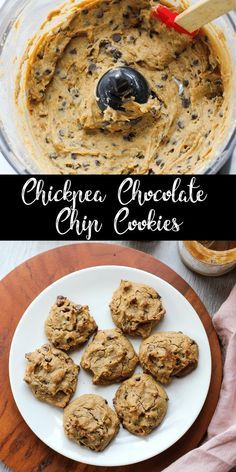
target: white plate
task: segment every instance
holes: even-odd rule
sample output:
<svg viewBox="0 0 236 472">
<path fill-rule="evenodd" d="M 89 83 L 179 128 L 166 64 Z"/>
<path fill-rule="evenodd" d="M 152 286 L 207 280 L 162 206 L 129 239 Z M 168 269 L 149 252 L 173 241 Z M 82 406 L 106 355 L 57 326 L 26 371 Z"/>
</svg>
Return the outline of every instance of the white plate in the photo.
<svg viewBox="0 0 236 472">
<path fill-rule="evenodd" d="M 98 266 L 72 273 L 58 280 L 43 291 L 30 305 L 19 322 L 14 335 L 11 347 L 9 365 L 11 389 L 19 411 L 30 428 L 42 441 L 59 453 L 74 460 L 84 463 L 102 466 L 120 466 L 142 461 L 162 452 L 176 442 L 190 427 L 197 417 L 204 403 L 209 387 L 211 372 L 211 357 L 208 339 L 201 321 L 192 306 L 178 291 L 165 281 L 149 273 L 133 268 L 118 266 Z M 88 304 L 92 314 L 96 320 L 99 328 L 104 329 L 114 327 L 108 306 L 114 291 L 118 286 L 121 279 L 125 279 L 148 284 L 160 293 L 166 310 L 166 316 L 155 330 L 171 330 L 182 331 L 196 340 L 199 346 L 200 355 L 198 368 L 189 375 L 181 379 L 174 379 L 166 389 L 169 397 L 168 412 L 162 424 L 147 437 L 141 438 L 133 435 L 121 428 L 117 436 L 103 452 L 96 453 L 78 445 L 66 438 L 62 428 L 63 411 L 39 401 L 33 396 L 29 388 L 23 379 L 26 362 L 24 357 L 26 352 L 33 351 L 47 341 L 44 331 L 44 322 L 57 295 L 65 295 L 80 304 Z M 76 392 L 74 398 L 81 394 L 90 392 L 99 394 L 106 398 L 111 406 L 113 397 L 118 386 L 114 385 L 102 387 L 92 385 L 91 376 L 81 369 Z M 75 362 L 79 364 L 83 348 L 75 352 L 70 355 Z M 140 340 L 131 338 L 137 353 L 139 348 Z M 136 371 L 142 371 L 139 366 Z"/>
</svg>

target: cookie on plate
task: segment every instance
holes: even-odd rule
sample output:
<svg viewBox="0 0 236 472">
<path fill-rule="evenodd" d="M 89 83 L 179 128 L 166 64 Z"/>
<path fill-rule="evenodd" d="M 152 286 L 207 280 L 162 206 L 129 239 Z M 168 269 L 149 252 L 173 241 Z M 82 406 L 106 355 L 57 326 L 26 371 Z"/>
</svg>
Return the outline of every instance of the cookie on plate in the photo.
<svg viewBox="0 0 236 472">
<path fill-rule="evenodd" d="M 106 400 L 99 395 L 91 394 L 84 394 L 77 398 L 66 407 L 64 411 L 64 431 L 67 436 L 79 444 L 87 447 L 95 451 L 103 451 L 118 432 L 120 423 L 116 412 L 110 408 Z"/>
<path fill-rule="evenodd" d="M 50 311 L 49 315 L 45 323 L 45 331 L 48 338 L 56 348 L 66 350 L 73 349 L 79 346 L 88 340 L 88 339 L 97 329 L 96 323 L 89 311 L 89 307 L 76 304 L 64 296 L 58 296 Z"/>
<path fill-rule="evenodd" d="M 48 344 L 46 344 L 32 352 L 25 355 L 28 362 L 25 373 L 24 380 L 29 386 L 36 398 L 58 407 L 64 408 L 69 402 L 76 389 L 78 374 L 80 369 L 66 353 L 53 347 Z"/>
<path fill-rule="evenodd" d="M 93 376 L 93 383 L 99 385 L 109 384 L 113 382 L 117 382 L 131 376 L 138 362 L 138 358 L 130 341 L 125 337 L 120 329 L 116 328 L 117 329 L 110 329 L 98 331 L 91 343 L 86 347 L 81 360 L 81 365 L 84 369 L 92 372 Z"/>
<path fill-rule="evenodd" d="M 139 436 L 146 436 L 161 423 L 165 416 L 167 409 L 168 398 L 164 389 L 154 380 L 152 376 L 143 373 L 141 374 L 136 374 L 129 379 L 123 382 L 117 391 L 113 402 L 120 421 L 129 432 Z"/>
<path fill-rule="evenodd" d="M 141 343 L 139 356 L 141 365 L 144 371 L 149 373 L 157 380 L 163 384 L 167 384 L 171 382 L 173 376 L 180 377 L 184 376 L 188 374 L 198 366 L 198 347 L 195 341 L 181 332 L 159 332 L 152 335 Z"/>
<path fill-rule="evenodd" d="M 160 295 L 152 288 L 146 285 L 125 280 L 121 280 L 119 288 L 114 292 L 110 306 L 112 317 L 115 324 L 125 333 L 135 336 L 140 336 L 144 338 L 148 337 L 154 327 L 158 324 L 165 314 L 165 310 L 162 304 Z"/>
</svg>

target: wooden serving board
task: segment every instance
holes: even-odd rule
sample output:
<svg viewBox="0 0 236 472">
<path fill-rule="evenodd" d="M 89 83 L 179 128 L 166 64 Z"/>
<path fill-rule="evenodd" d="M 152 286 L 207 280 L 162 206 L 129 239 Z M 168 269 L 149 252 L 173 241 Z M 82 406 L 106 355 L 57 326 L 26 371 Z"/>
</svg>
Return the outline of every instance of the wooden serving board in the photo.
<svg viewBox="0 0 236 472">
<path fill-rule="evenodd" d="M 68 459 L 50 449 L 33 434 L 22 418 L 16 407 L 10 388 L 8 373 L 8 360 L 11 341 L 16 327 L 25 310 L 34 298 L 46 287 L 59 278 L 71 272 L 88 267 L 99 265 L 122 265 L 142 269 L 152 273 L 166 280 L 182 293 L 193 306 L 201 319 L 207 333 L 211 349 L 212 359 L 212 376 L 209 392 L 203 408 L 196 421 L 188 431 L 177 443 L 161 454 L 147 461 L 131 466 L 113 468 L 114 472 L 141 472 L 145 470 L 149 472 L 159 472 L 185 453 L 196 447 L 204 436 L 217 404 L 221 385 L 222 371 L 221 353 L 217 336 L 212 324 L 211 319 L 200 299 L 188 284 L 176 273 L 167 266 L 151 256 L 139 251 L 117 245 L 90 243 L 79 243 L 58 248 L 41 254 L 23 263 L 7 275 L 0 283 L 1 316 L 0 323 L 0 459 L 15 472 L 105 472 L 109 468 L 89 466 Z"/>
</svg>

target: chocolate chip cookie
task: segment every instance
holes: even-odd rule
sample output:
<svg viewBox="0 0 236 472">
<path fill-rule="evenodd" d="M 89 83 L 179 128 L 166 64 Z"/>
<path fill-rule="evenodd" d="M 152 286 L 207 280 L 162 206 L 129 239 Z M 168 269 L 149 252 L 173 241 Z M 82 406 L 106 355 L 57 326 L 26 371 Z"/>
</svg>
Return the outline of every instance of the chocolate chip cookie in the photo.
<svg viewBox="0 0 236 472">
<path fill-rule="evenodd" d="M 59 407 L 64 408 L 69 402 L 76 389 L 79 368 L 66 353 L 47 344 L 46 344 L 32 352 L 25 355 L 28 362 L 25 373 L 24 380 L 29 386 L 36 398 L 38 399 Z"/>
<path fill-rule="evenodd" d="M 120 329 L 110 329 L 98 331 L 93 340 L 86 348 L 82 357 L 81 365 L 84 369 L 92 372 L 93 376 L 93 383 L 98 385 L 109 384 L 113 382 L 117 382 L 130 376 L 133 372 L 138 362 L 138 357 L 135 352 L 131 343 L 122 333 Z"/>
<path fill-rule="evenodd" d="M 139 436 L 146 436 L 161 423 L 166 414 L 168 397 L 165 391 L 150 375 L 144 374 L 136 374 L 121 384 L 116 393 L 113 403 L 119 418 L 124 428 L 128 430 L 129 432 Z"/>
<path fill-rule="evenodd" d="M 149 373 L 157 380 L 163 384 L 167 384 L 171 382 L 173 376 L 182 377 L 188 374 L 198 366 L 198 347 L 195 341 L 186 335 L 180 332 L 157 332 L 143 341 L 140 347 L 140 362 L 145 372 Z"/>
<path fill-rule="evenodd" d="M 153 328 L 158 324 L 165 314 L 165 310 L 162 304 L 160 295 L 151 287 L 146 285 L 125 280 L 121 280 L 119 288 L 114 292 L 110 306 L 112 317 L 115 324 L 125 333 L 135 336 L 141 336 L 145 338 L 149 336 Z"/>
<path fill-rule="evenodd" d="M 48 338 L 53 344 L 56 347 L 67 351 L 72 348 L 75 348 L 86 342 L 91 335 L 96 331 L 97 327 L 96 323 L 89 311 L 89 307 L 76 304 L 64 296 L 58 296 L 55 302 L 51 308 L 50 312 L 45 324 L 45 331 Z"/>
<path fill-rule="evenodd" d="M 79 397 L 69 404 L 64 411 L 64 431 L 67 436 L 79 444 L 95 451 L 103 451 L 114 437 L 115 437 L 119 430 L 119 420 L 117 415 L 114 410 L 111 409 L 105 399 L 98 395 L 92 394 L 84 394 Z"/>
</svg>

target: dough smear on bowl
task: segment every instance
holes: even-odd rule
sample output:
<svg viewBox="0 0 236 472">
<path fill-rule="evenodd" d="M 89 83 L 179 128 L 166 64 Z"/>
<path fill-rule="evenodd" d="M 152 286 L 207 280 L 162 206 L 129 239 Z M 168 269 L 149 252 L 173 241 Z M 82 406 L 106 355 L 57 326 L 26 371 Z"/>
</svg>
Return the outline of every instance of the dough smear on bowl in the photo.
<svg viewBox="0 0 236 472">
<path fill-rule="evenodd" d="M 141 436 L 146 436 L 161 423 L 165 416 L 167 409 L 168 398 L 164 389 L 154 380 L 152 376 L 145 374 L 136 374 L 121 384 L 116 393 L 113 403 L 119 418 L 124 428 L 125 428 L 131 433 Z"/>
<path fill-rule="evenodd" d="M 66 407 L 64 411 L 64 431 L 67 436 L 79 444 L 87 447 L 94 451 L 103 451 L 118 432 L 120 423 L 117 415 L 114 410 L 110 408 L 106 400 L 99 395 L 91 394 L 84 394 L 77 398 Z"/>
<path fill-rule="evenodd" d="M 66 353 L 47 344 L 46 344 L 32 352 L 25 355 L 28 362 L 25 373 L 24 380 L 29 386 L 36 398 L 63 409 L 69 402 L 76 389 L 78 374 L 80 369 Z"/>
<path fill-rule="evenodd" d="M 48 171 L 65 174 L 135 174 L 198 173 L 214 157 L 228 128 L 232 83 L 231 61 L 224 35 L 211 25 L 206 27 L 194 38 L 166 27 L 162 22 L 151 17 L 150 13 L 152 2 L 145 0 L 97 0 L 67 7 L 67 14 L 63 14 L 63 9 L 49 15 L 45 24 L 33 40 L 23 60 L 17 84 L 17 102 L 23 127 L 22 134 L 28 136 L 27 147 L 37 164 Z M 117 67 L 130 67 L 141 74 L 148 83 L 149 97 L 145 103 L 139 103 L 131 96 L 127 96 L 120 110 L 116 110 L 108 106 L 104 111 L 99 108 L 96 93 L 98 82 L 105 73 Z"/>
<path fill-rule="evenodd" d="M 143 341 L 140 347 L 140 351 L 139 355 L 141 366 L 143 367 L 144 371 L 152 375 L 155 379 L 163 384 L 167 384 L 171 382 L 173 376 L 182 377 L 190 373 L 197 367 L 199 354 L 196 342 L 186 335 L 181 332 L 159 332 L 152 335 Z"/>
<path fill-rule="evenodd" d="M 141 336 L 145 338 L 149 336 L 152 330 L 161 320 L 164 316 L 165 312 L 160 295 L 150 286 L 125 280 L 122 280 L 118 289 L 114 292 L 110 306 L 112 317 L 115 324 L 125 333 L 135 336 Z"/>
<path fill-rule="evenodd" d="M 76 304 L 64 296 L 58 296 L 50 311 L 49 315 L 45 323 L 45 331 L 48 338 L 53 344 L 54 346 L 67 351 L 68 350 L 77 347 L 86 342 L 91 335 L 97 330 L 96 322 L 90 314 L 89 307 Z"/>
<path fill-rule="evenodd" d="M 138 362 L 138 358 L 131 343 L 123 334 L 121 330 L 117 329 L 110 329 L 106 330 L 102 330 L 97 333 L 91 343 L 86 347 L 81 360 L 81 367 L 92 372 L 93 376 L 93 383 L 98 385 L 109 384 L 113 382 L 117 382 L 130 376 L 133 372 Z"/>
</svg>

